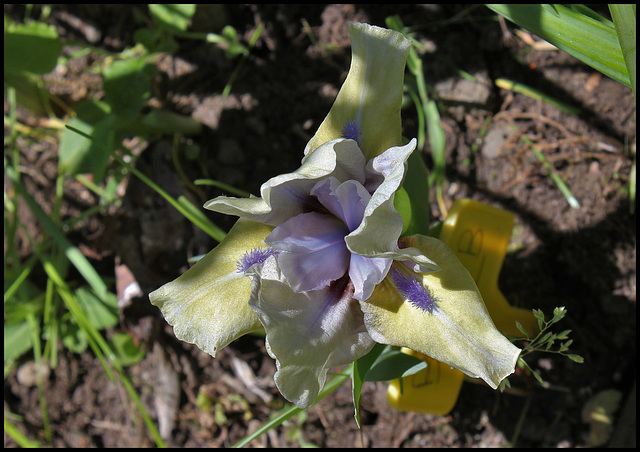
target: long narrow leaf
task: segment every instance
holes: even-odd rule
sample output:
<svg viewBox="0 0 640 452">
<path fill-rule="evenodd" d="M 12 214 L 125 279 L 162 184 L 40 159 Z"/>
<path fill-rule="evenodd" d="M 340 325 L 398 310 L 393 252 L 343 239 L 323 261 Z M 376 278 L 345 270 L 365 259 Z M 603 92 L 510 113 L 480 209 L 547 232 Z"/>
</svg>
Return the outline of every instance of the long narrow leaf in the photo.
<svg viewBox="0 0 640 452">
<path fill-rule="evenodd" d="M 254 432 L 242 439 L 231 447 L 235 448 L 243 447 L 258 437 L 281 424 L 292 417 L 304 410 L 293 405 L 284 409 L 274 418 L 264 424 Z M 348 378 L 351 373 L 351 366 L 344 371 L 336 376 L 326 383 L 323 389 L 317 397 L 316 402 L 325 397 L 335 390 Z"/>
<path fill-rule="evenodd" d="M 226 235 L 224 231 L 211 222 L 201 211 L 196 211 L 189 207 L 190 203 L 185 199 L 181 202 L 175 200 L 167 193 L 156 184 L 139 171 L 127 163 L 119 156 L 111 152 L 112 157 L 116 159 L 120 164 L 130 171 L 151 188 L 159 194 L 195 225 L 219 242 L 223 240 Z M 92 141 L 91 136 L 82 131 L 67 125 L 68 129 Z"/>
<path fill-rule="evenodd" d="M 596 20 L 590 15 L 585 14 L 579 10 L 560 5 L 520 4 L 488 4 L 487 7 L 511 21 L 533 33 L 606 75 L 630 87 L 631 83 L 616 31 L 612 23 L 606 19 Z"/>
<path fill-rule="evenodd" d="M 415 151 L 409 157 L 407 173 L 403 185 L 409 196 L 411 201 L 411 222 L 405 234 L 408 235 L 419 233 L 419 234 L 428 235 L 430 229 L 429 220 L 430 222 L 429 185 L 427 169 L 422 158 L 422 153 Z"/>
<path fill-rule="evenodd" d="M 410 35 L 407 28 L 403 24 L 399 16 L 391 16 L 386 19 L 386 24 L 389 28 L 401 33 L 413 42 L 407 61 L 407 67 L 413 77 L 405 80 L 404 89 L 415 105 L 418 122 L 417 132 L 417 149 L 409 158 L 407 174 L 403 186 L 409 196 L 411 205 L 411 221 L 404 233 L 408 235 L 418 233 L 426 235 L 429 233 L 430 214 L 430 207 L 429 190 L 431 183 L 427 169 L 422 158 L 422 153 L 424 148 L 427 130 L 431 133 L 430 127 L 434 127 L 434 123 L 428 124 L 433 118 L 427 118 L 428 111 L 427 106 L 429 99 L 423 70 L 422 61 L 415 48 L 418 43 Z M 436 154 L 440 149 L 432 147 L 434 161 L 440 158 Z"/>
<path fill-rule="evenodd" d="M 194 181 L 194 185 L 205 185 L 214 186 L 230 193 L 236 196 L 249 198 L 251 195 L 250 193 L 232 186 L 216 180 L 206 179 L 198 179 Z"/>
<path fill-rule="evenodd" d="M 523 84 L 518 83 L 502 78 L 495 79 L 496 86 L 519 93 L 523 94 L 535 100 L 541 100 L 560 109 L 564 112 L 575 115 L 580 115 L 580 110 L 557 100 L 543 93 Z"/>
<path fill-rule="evenodd" d="M 102 335 L 93 326 L 80 306 L 76 297 L 71 292 L 69 288 L 62 279 L 53 265 L 45 258 L 41 256 L 41 260 L 48 277 L 52 280 L 56 287 L 67 308 L 73 316 L 76 322 L 85 333 L 89 341 L 89 344 L 105 370 L 110 379 L 115 380 L 110 368 L 105 360 L 105 356 L 117 372 L 120 380 L 142 416 L 147 427 L 156 444 L 161 447 L 165 445 L 153 421 L 144 407 L 135 389 L 126 375 L 115 354 Z"/>
<path fill-rule="evenodd" d="M 110 379 L 114 380 L 114 376 L 106 360 L 105 356 L 116 370 L 121 381 L 141 414 L 148 429 L 156 444 L 161 447 L 165 446 L 153 421 L 142 404 L 139 397 L 125 373 L 117 358 L 106 341 L 91 323 L 76 298 L 51 261 L 40 252 L 38 247 L 34 247 L 37 255 L 41 262 L 48 277 L 48 284 L 54 285 L 58 293 L 79 327 L 83 330 L 94 353 L 101 363 Z M 5 170 L 14 183 L 17 192 L 22 196 L 28 195 L 22 187 L 13 169 L 5 165 Z M 40 221 L 43 214 L 48 222 L 54 223 L 40 209 L 41 215 L 35 214 Z M 53 231 L 66 241 L 66 239 L 58 229 L 53 225 Z M 105 292 L 105 296 L 99 298 L 104 299 L 109 292 Z M 32 200 L 33 204 L 39 209 L 38 205 Z M 87 261 L 90 269 L 95 272 Z M 99 278 L 96 272 L 96 277 Z"/>
<path fill-rule="evenodd" d="M 609 7 L 616 30 L 629 76 L 632 89 L 635 97 L 636 93 L 636 49 L 637 45 L 636 36 L 636 4 L 611 4 Z"/>
<path fill-rule="evenodd" d="M 359 405 L 361 392 L 363 385 L 366 380 L 366 376 L 372 366 L 377 359 L 384 351 L 388 346 L 376 344 L 368 354 L 361 358 L 355 361 L 352 367 L 352 387 L 353 400 L 355 411 L 354 415 L 358 428 L 360 428 L 360 414 Z"/>
<path fill-rule="evenodd" d="M 420 371 L 427 367 L 427 363 L 419 358 L 412 356 L 392 347 L 388 347 L 374 362 L 366 376 L 366 381 L 388 381 L 400 378 L 406 378 Z"/>
<path fill-rule="evenodd" d="M 27 448 L 38 448 L 42 447 L 38 441 L 29 439 L 12 424 L 6 419 L 6 414 L 5 412 L 4 427 L 5 436 L 6 435 L 10 436 L 20 447 Z"/>
<path fill-rule="evenodd" d="M 445 154 L 446 137 L 440 121 L 440 116 L 436 102 L 430 99 L 424 106 L 428 134 L 428 138 L 431 149 L 434 167 L 431 177 L 433 181 L 441 187 L 445 179 Z"/>
<path fill-rule="evenodd" d="M 5 164 L 5 173 L 11 179 L 13 186 L 16 191 L 25 201 L 38 220 L 70 261 L 93 289 L 102 300 L 108 292 L 107 287 L 100 276 L 79 249 L 71 244 L 57 226 L 26 191 L 22 185 L 18 175 L 13 169 Z"/>
<path fill-rule="evenodd" d="M 22 284 L 27 278 L 31 272 L 34 267 L 36 260 L 33 256 L 25 263 L 20 272 L 5 290 L 4 295 L 4 303 L 13 298 L 20 288 Z M 7 278 L 6 273 L 5 274 L 5 288 L 9 282 L 10 282 L 11 278 Z M 6 267 L 5 265 L 5 272 L 7 272 Z"/>
<path fill-rule="evenodd" d="M 47 443 L 51 444 L 51 432 L 47 404 L 44 392 L 42 370 L 42 353 L 39 339 L 41 334 L 40 330 L 40 326 L 34 315 L 32 314 L 27 316 L 27 321 L 30 327 L 31 336 L 31 340 L 33 347 L 34 360 L 36 367 L 36 377 L 39 402 L 42 418 L 44 434 Z"/>
<path fill-rule="evenodd" d="M 537 149 L 532 141 L 525 137 L 521 137 L 521 140 L 528 144 L 536 157 L 542 164 L 549 174 L 549 176 L 556 185 L 566 199 L 568 203 L 572 208 L 577 209 L 581 207 L 577 199 L 575 198 L 570 189 L 561 177 L 556 173 L 551 165 L 547 160 L 543 153 L 542 153 Z"/>
</svg>

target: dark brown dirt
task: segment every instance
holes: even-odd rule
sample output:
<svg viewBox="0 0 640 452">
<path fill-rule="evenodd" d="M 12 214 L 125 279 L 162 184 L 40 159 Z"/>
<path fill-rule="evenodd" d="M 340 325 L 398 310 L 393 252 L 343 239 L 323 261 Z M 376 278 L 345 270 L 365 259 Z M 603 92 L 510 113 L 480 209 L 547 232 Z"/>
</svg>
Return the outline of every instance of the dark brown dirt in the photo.
<svg viewBox="0 0 640 452">
<path fill-rule="evenodd" d="M 224 16 L 215 8 L 199 5 L 193 31 L 216 31 L 230 23 L 247 40 L 260 23 L 265 31 L 235 80 L 229 98 L 220 96 L 238 61 L 226 58 L 222 50 L 198 41 L 180 40 L 178 53 L 159 57 L 153 102 L 201 121 L 206 126 L 199 136 L 182 137 L 179 146 L 198 145 L 202 156 L 199 162 L 181 161 L 189 180 L 209 177 L 255 193 L 267 178 L 298 168 L 304 146 L 330 108 L 350 64 L 347 23 L 362 21 L 384 26 L 384 18 L 397 13 L 406 25 L 418 28 L 417 38 L 431 50 L 423 56 L 426 78 L 441 103 L 442 122 L 447 135 L 447 178 L 443 206 L 433 201 L 433 220 L 441 220 L 455 199 L 469 197 L 513 212 L 517 216 L 512 241 L 500 278 L 500 287 L 512 305 L 551 313 L 554 307 L 565 306 L 569 313 L 558 329 L 572 328 L 573 352 L 586 358 L 582 365 L 556 355 L 540 354 L 529 360 L 549 385 L 531 385 L 531 378 L 512 377 L 512 385 L 523 390 L 500 394 L 466 381 L 455 409 L 447 417 L 399 412 L 387 407 L 385 384 L 366 384 L 362 398 L 363 428 L 356 427 L 348 382 L 308 411 L 252 442 L 253 446 L 296 447 L 306 443 L 329 447 L 500 447 L 515 439 L 522 447 L 574 447 L 591 445 L 592 427 L 583 420 L 583 409 L 594 396 L 607 389 L 619 390 L 623 401 L 613 415 L 614 429 L 609 445 L 635 446 L 636 266 L 636 219 L 628 198 L 630 170 L 635 159 L 636 109 L 632 91 L 557 50 L 537 49 L 502 28 L 486 8 L 462 6 L 268 5 L 224 7 Z M 129 331 L 147 351 L 146 357 L 127 371 L 151 416 L 158 421 L 168 445 L 180 447 L 218 447 L 231 445 L 264 423 L 283 403 L 271 379 L 275 369 L 260 337 L 246 336 L 219 353 L 216 360 L 175 338 L 145 294 L 181 274 L 189 256 L 205 253 L 215 245 L 137 179 L 129 179 L 122 205 L 80 224 L 70 236 L 106 277 L 121 277 L 125 264 L 145 292 L 123 311 L 121 325 L 107 332 Z M 61 347 L 61 364 L 50 371 L 44 387 L 55 447 L 134 447 L 154 445 L 121 384 L 110 381 L 92 353 L 72 354 Z M 97 6 L 53 8 L 50 20 L 64 37 L 116 51 L 133 44 L 134 7 Z M 184 194 L 198 204 L 221 193 L 212 187 L 184 187 L 171 160 L 171 137 L 153 137 L 131 146 L 141 152 L 136 166 L 174 196 Z M 4 381 L 4 410 L 24 417 L 18 428 L 30 438 L 43 440 L 37 388 L 25 376 L 33 373 L 32 357 L 26 356 Z M 54 190 L 57 142 L 54 138 L 22 145 L 22 163 L 32 170 L 23 176 L 29 189 L 45 207 Z M 497 87 L 493 82 L 500 77 L 523 83 L 580 110 L 570 115 L 556 107 Z M 83 60 L 65 75 L 78 88 L 59 95 L 72 105 L 83 96 L 101 95 L 94 76 L 82 75 L 89 61 Z M 531 140 L 571 189 L 581 208 L 572 209 L 522 137 Z M 97 200 L 83 188 L 69 183 L 64 215 L 75 216 Z M 412 105 L 403 112 L 405 136 L 414 136 L 417 122 Z M 214 223 L 228 229 L 235 219 L 209 214 Z M 206 410 L 195 403 L 201 393 L 215 404 Z M 32 217 L 22 218 L 27 229 L 39 230 Z M 20 7 L 4 7 L 15 18 L 22 17 Z M 472 74 L 479 83 L 465 81 L 458 70 Z M 4 447 L 17 445 L 5 434 Z M 29 256 L 29 245 L 22 243 L 23 255 Z M 22 112 L 24 122 L 38 120 Z M 430 166 L 428 147 L 423 153 Z"/>
</svg>

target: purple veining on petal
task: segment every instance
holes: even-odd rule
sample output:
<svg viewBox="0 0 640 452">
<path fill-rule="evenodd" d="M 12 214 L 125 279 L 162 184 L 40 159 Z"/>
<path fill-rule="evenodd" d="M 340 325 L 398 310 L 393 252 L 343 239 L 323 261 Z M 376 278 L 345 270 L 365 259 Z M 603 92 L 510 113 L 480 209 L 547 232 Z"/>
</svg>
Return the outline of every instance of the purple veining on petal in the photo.
<svg viewBox="0 0 640 452">
<path fill-rule="evenodd" d="M 349 120 L 345 125 L 341 132 L 342 137 L 345 138 L 355 140 L 359 147 L 363 146 L 362 145 L 362 134 L 361 129 L 357 121 L 358 120 Z"/>
<path fill-rule="evenodd" d="M 278 254 L 280 251 L 270 247 L 257 247 L 259 248 L 254 248 L 246 252 L 236 264 L 237 271 L 244 274 L 250 267 L 254 265 L 259 263 L 263 263 L 270 256 Z"/>
<path fill-rule="evenodd" d="M 321 307 L 317 311 L 311 320 L 310 324 L 308 326 L 308 331 L 314 331 L 317 327 L 319 323 L 325 320 L 327 311 L 334 305 L 346 297 L 351 298 L 353 294 L 353 284 L 347 277 L 343 277 L 331 283 L 326 289 L 326 296 L 323 301 Z"/>
<path fill-rule="evenodd" d="M 278 257 L 278 263 L 282 272 L 293 290 L 298 293 L 310 290 L 317 290 L 325 287 L 345 274 L 348 269 L 350 254 L 343 239 L 349 231 L 342 221 L 334 216 L 316 212 L 309 212 L 292 218 L 277 227 L 265 238 L 265 242 L 271 246 L 282 251 Z"/>
<path fill-rule="evenodd" d="M 412 276 L 404 273 L 393 265 L 389 273 L 391 279 L 399 292 L 406 298 L 416 307 L 422 310 L 431 313 L 437 308 L 436 302 L 440 299 L 432 297 L 427 288 Z"/>
</svg>

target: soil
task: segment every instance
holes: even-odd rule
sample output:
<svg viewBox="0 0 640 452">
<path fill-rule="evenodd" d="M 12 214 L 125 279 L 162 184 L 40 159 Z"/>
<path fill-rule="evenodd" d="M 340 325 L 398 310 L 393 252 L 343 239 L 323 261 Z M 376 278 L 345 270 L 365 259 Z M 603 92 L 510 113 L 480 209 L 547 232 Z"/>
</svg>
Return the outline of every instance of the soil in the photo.
<svg viewBox="0 0 640 452">
<path fill-rule="evenodd" d="M 551 313 L 555 307 L 566 306 L 568 313 L 556 330 L 572 329 L 572 352 L 585 357 L 582 365 L 555 354 L 535 354 L 529 361 L 547 383 L 542 386 L 526 374 L 511 377 L 513 389 L 501 394 L 467 380 L 455 407 L 447 416 L 395 411 L 387 405 L 385 383 L 366 383 L 362 397 L 362 429 L 355 427 L 349 382 L 308 410 L 250 443 L 254 447 L 297 447 L 306 444 L 328 447 L 496 447 L 516 444 L 523 447 L 574 447 L 599 445 L 597 424 L 583 417 L 594 397 L 610 389 L 622 398 L 608 413 L 613 423 L 602 437 L 608 445 L 635 446 L 636 269 L 636 214 L 629 198 L 630 173 L 635 161 L 636 106 L 632 90 L 602 75 L 561 51 L 544 47 L 537 38 L 524 37 L 481 6 L 247 5 L 217 7 L 199 6 L 190 31 L 219 32 L 224 25 L 232 25 L 246 43 L 260 24 L 265 30 L 238 73 L 226 100 L 221 94 L 239 62 L 214 45 L 180 38 L 178 52 L 160 56 L 151 103 L 197 119 L 205 125 L 201 135 L 178 137 L 180 150 L 196 144 L 202 156 L 197 162 L 182 157 L 181 165 L 189 180 L 209 177 L 256 194 L 266 179 L 298 168 L 304 146 L 328 111 L 349 67 L 350 53 L 347 25 L 355 21 L 384 26 L 384 18 L 397 14 L 428 50 L 422 55 L 426 79 L 440 105 L 447 146 L 443 203 L 432 202 L 433 221 L 442 220 L 455 199 L 470 198 L 513 212 L 517 222 L 498 284 L 511 305 Z M 176 447 L 220 447 L 232 445 L 266 421 L 284 404 L 271 379 L 276 368 L 259 336 L 246 336 L 220 352 L 216 359 L 177 339 L 145 295 L 185 271 L 188 257 L 208 252 L 215 244 L 136 178 L 129 178 L 122 203 L 80 223 L 69 236 L 107 280 L 115 280 L 114 291 L 136 280 L 143 292 L 122 308 L 120 325 L 104 333 L 130 332 L 146 352 L 144 359 L 126 370 L 167 444 Z M 44 391 L 54 447 L 141 447 L 155 444 L 121 383 L 111 381 L 91 351 L 75 355 L 60 345 L 60 365 L 48 370 Z M 147 12 L 145 7 L 96 5 L 54 6 L 48 19 L 64 38 L 116 52 L 132 45 L 137 11 Z M 172 137 L 154 136 L 129 143 L 138 155 L 135 166 L 174 196 L 186 195 L 198 205 L 222 193 L 218 188 L 183 185 L 171 160 Z M 4 408 L 22 418 L 16 425 L 28 438 L 45 441 L 32 357 L 26 355 L 4 380 Z M 21 163 L 29 169 L 22 177 L 33 196 L 47 209 L 55 189 L 57 138 L 21 143 Z M 90 70 L 95 53 L 72 61 L 59 84 L 46 77 L 50 89 L 74 87 L 56 93 L 71 106 L 89 96 L 101 96 L 100 81 Z M 97 203 L 97 197 L 71 180 L 65 186 L 64 216 L 72 217 Z M 522 83 L 579 110 L 577 114 L 495 85 L 499 77 Z M 523 137 L 533 142 L 580 203 L 579 209 L 571 207 Z M 417 121 L 413 105 L 403 111 L 404 135 L 415 136 Z M 228 229 L 235 219 L 207 213 L 218 226 Z M 23 8 L 5 4 L 5 13 L 19 21 L 23 16 Z M 26 214 L 22 222 L 36 237 L 40 226 Z M 39 119 L 22 110 L 19 119 L 28 124 Z M 25 240 L 19 244 L 25 259 L 32 252 Z M 210 408 L 197 403 L 199 395 L 213 402 Z M 427 166 L 432 166 L 428 144 L 423 151 Z M 4 447 L 17 446 L 5 432 Z M 476 77 L 471 82 L 460 70 Z"/>
</svg>

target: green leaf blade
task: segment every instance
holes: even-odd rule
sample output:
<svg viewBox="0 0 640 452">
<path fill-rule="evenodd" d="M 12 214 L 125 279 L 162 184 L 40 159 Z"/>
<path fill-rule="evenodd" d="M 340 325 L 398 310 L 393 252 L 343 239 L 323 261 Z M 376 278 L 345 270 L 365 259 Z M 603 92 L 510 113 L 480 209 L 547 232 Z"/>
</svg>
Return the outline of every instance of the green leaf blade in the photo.
<svg viewBox="0 0 640 452">
<path fill-rule="evenodd" d="M 637 45 L 636 30 L 636 4 L 610 4 L 609 7 L 627 69 L 632 89 L 635 97 L 636 93 L 636 49 Z"/>
<path fill-rule="evenodd" d="M 54 26 L 38 22 L 34 22 L 27 24 L 7 24 L 5 18 L 4 41 L 4 72 L 17 72 L 24 71 L 35 74 L 45 74 L 51 72 L 56 66 L 58 57 L 62 49 L 63 45 Z"/>
<path fill-rule="evenodd" d="M 149 4 L 149 11 L 158 24 L 163 28 L 171 32 L 182 32 L 187 30 L 190 21 L 195 12 L 196 8 L 196 4 Z"/>
<path fill-rule="evenodd" d="M 594 13 L 587 15 L 581 10 L 577 10 L 561 5 L 553 5 L 553 9 L 539 4 L 487 4 L 488 8 L 568 53 L 590 66 L 617 81 L 631 87 L 631 83 L 619 41 L 614 27 L 606 19 L 596 20 L 592 17 Z"/>
<path fill-rule="evenodd" d="M 368 354 L 354 362 L 352 369 L 352 386 L 353 400 L 355 412 L 354 416 L 359 429 L 360 427 L 360 412 L 359 408 L 360 396 L 363 385 L 366 380 L 366 376 L 369 371 L 377 359 L 384 351 L 387 346 L 379 344 L 376 344 Z"/>
</svg>

